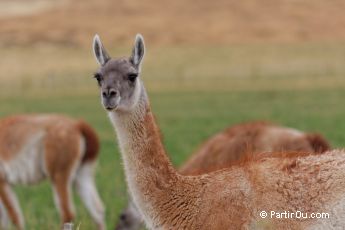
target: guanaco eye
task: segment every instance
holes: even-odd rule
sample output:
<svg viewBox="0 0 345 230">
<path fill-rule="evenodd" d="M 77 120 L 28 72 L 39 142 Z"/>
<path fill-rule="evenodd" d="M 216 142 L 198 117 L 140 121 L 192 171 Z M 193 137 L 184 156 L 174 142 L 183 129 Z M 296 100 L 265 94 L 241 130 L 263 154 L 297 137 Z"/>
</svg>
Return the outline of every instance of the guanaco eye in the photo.
<svg viewBox="0 0 345 230">
<path fill-rule="evenodd" d="M 100 84 L 100 83 L 102 79 L 102 78 L 101 74 L 97 73 L 96 74 L 95 72 L 94 77 L 98 82 L 99 86 Z"/>
<path fill-rule="evenodd" d="M 130 73 L 132 74 L 128 74 L 128 80 L 132 82 L 134 82 L 138 76 L 138 74 L 136 73 Z"/>
</svg>

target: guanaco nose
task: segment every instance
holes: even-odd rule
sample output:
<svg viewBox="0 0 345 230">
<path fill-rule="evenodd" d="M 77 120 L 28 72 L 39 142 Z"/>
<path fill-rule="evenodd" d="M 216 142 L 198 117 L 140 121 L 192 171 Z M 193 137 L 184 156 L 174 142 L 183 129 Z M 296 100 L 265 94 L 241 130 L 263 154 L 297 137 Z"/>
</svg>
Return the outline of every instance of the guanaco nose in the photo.
<svg viewBox="0 0 345 230">
<path fill-rule="evenodd" d="M 116 96 L 117 95 L 117 91 L 111 88 L 106 90 L 105 89 L 102 93 L 102 96 L 105 98 L 111 98 Z"/>
</svg>

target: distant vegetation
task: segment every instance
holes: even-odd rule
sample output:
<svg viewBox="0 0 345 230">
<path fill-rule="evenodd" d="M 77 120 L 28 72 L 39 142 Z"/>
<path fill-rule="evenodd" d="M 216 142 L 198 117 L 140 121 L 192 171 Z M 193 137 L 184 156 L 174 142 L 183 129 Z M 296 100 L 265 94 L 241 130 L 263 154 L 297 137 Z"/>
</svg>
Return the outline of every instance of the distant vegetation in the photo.
<svg viewBox="0 0 345 230">
<path fill-rule="evenodd" d="M 6 11 L 0 11 L 0 45 L 28 45 L 46 43 L 88 47 L 93 34 L 97 32 L 104 36 L 103 40 L 115 45 L 119 44 L 128 43 L 135 33 L 141 32 L 151 44 L 220 44 L 258 42 L 337 41 L 345 39 L 345 17 L 344 13 L 345 1 L 341 0 L 326 1 L 322 0 L 302 1 L 280 0 L 246 0 L 242 1 L 232 0 L 219 0 L 215 1 L 203 0 L 196 1 L 187 0 L 139 0 L 114 1 L 110 0 L 60 0 L 50 1 L 30 0 L 30 4 L 26 1 L 9 1 L 0 0 L 0 9 L 9 4 L 17 4 L 17 17 L 14 12 L 6 17 Z M 32 10 L 30 14 L 21 14 L 23 8 Z M 53 5 L 55 7 L 45 7 Z"/>
<path fill-rule="evenodd" d="M 147 54 L 144 61 L 143 72 L 143 78 L 147 87 L 151 92 L 202 91 L 237 91 L 288 90 L 341 89 L 345 87 L 345 66 L 343 62 L 345 58 L 345 43 L 319 43 L 260 45 L 224 45 L 186 46 L 152 47 L 149 38 L 147 44 Z M 69 49 L 65 47 L 34 47 L 23 48 L 1 48 L 0 68 L 2 72 L 0 76 L 0 96 L 18 96 L 30 94 L 40 95 L 68 93 L 72 95 L 79 94 L 88 94 L 94 92 L 96 85 L 93 74 L 97 67 L 91 50 L 81 49 Z M 118 56 L 131 54 L 130 47 L 114 47 L 111 52 Z"/>
</svg>

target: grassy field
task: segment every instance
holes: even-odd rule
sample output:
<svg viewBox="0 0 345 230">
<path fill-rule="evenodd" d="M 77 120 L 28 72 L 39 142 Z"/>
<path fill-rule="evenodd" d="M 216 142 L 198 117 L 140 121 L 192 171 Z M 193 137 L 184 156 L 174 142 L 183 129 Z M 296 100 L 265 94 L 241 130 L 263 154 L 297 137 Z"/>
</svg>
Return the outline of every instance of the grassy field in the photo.
<svg viewBox="0 0 345 230">
<path fill-rule="evenodd" d="M 202 141 L 212 134 L 230 125 L 245 121 L 258 120 L 268 120 L 307 131 L 319 131 L 327 137 L 335 147 L 345 146 L 345 107 L 343 103 L 345 96 L 345 65 L 340 61 L 344 60 L 345 44 L 316 44 L 272 45 L 255 45 L 191 47 L 156 49 L 149 50 L 144 66 L 144 80 L 148 88 L 154 112 L 164 135 L 164 142 L 174 164 L 179 165 L 191 154 Z M 127 195 L 121 161 L 114 133 L 106 115 L 100 104 L 96 83 L 91 77 L 96 66 L 89 51 L 61 49 L 39 49 L 29 48 L 23 49 L 11 48 L 4 51 L 0 63 L 3 73 L 1 77 L 0 117 L 12 114 L 47 112 L 62 113 L 85 119 L 94 126 L 100 136 L 102 147 L 97 172 L 97 185 L 107 209 L 106 219 L 109 230 L 113 228 L 117 216 L 126 203 Z M 53 203 L 51 188 L 47 182 L 30 188 L 18 186 L 16 190 L 24 213 L 28 229 L 59 229 L 59 218 Z M 94 229 L 89 217 L 76 195 L 77 223 L 81 223 L 80 230 Z M 128 50 L 115 48 L 112 53 L 127 54 Z M 14 63 L 24 63 L 19 68 Z"/>
<path fill-rule="evenodd" d="M 213 133 L 229 125 L 244 121 L 261 119 L 274 121 L 286 125 L 310 131 L 316 130 L 320 131 L 328 137 L 335 146 L 344 146 L 345 140 L 345 127 L 344 116 L 345 110 L 342 104 L 345 95 L 345 91 L 319 90 L 313 91 L 286 91 L 282 92 L 272 91 L 250 92 L 227 92 L 217 93 L 213 92 L 201 93 L 155 93 L 151 94 L 152 103 L 164 136 L 165 145 L 175 165 L 180 165 L 195 148 L 199 143 Z M 115 139 L 114 133 L 96 95 L 91 96 L 67 97 L 62 96 L 46 98 L 37 97 L 5 99 L 1 101 L 1 116 L 8 114 L 23 112 L 56 112 L 69 114 L 75 117 L 82 117 L 91 123 L 97 130 L 102 140 L 102 148 L 97 173 L 97 184 L 107 209 L 107 222 L 109 229 L 114 225 L 116 218 L 126 201 L 126 188 L 120 158 Z M 47 183 L 29 188 L 17 186 L 17 190 L 27 223 L 28 229 L 58 229 L 59 219 L 54 206 L 50 188 Z M 78 215 L 77 222 L 81 224 L 81 229 L 93 229 L 89 217 L 77 198 Z"/>
</svg>

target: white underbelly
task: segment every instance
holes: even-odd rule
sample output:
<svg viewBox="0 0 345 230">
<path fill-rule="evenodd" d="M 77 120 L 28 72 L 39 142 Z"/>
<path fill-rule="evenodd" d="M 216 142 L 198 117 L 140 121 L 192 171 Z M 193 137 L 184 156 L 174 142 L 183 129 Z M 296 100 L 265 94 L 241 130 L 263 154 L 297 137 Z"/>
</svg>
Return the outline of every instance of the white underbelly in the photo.
<svg viewBox="0 0 345 230">
<path fill-rule="evenodd" d="M 10 184 L 19 184 L 26 185 L 35 184 L 41 181 L 46 178 L 46 173 L 44 159 L 44 148 L 43 144 L 44 132 L 40 132 L 33 135 L 27 143 L 22 148 L 18 154 L 16 154 L 16 157 L 8 161 L 1 160 L 0 165 L 0 169 L 3 175 Z"/>
</svg>

